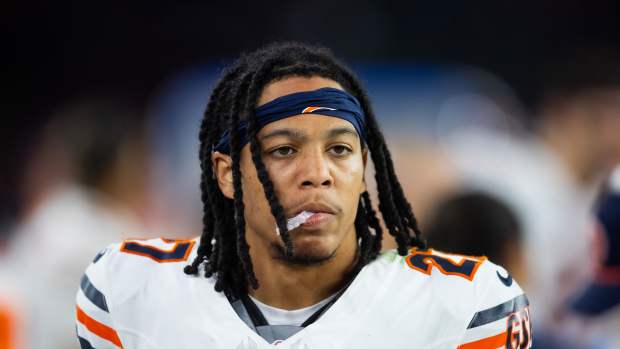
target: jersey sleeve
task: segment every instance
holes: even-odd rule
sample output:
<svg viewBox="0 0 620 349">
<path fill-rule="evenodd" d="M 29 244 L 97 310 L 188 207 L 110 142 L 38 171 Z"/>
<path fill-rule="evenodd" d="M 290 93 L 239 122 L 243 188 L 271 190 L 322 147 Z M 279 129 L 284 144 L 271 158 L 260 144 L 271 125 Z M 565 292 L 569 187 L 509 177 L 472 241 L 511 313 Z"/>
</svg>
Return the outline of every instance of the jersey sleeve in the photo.
<svg viewBox="0 0 620 349">
<path fill-rule="evenodd" d="M 114 327 L 113 319 L 107 297 L 110 293 L 110 285 L 107 278 L 107 266 L 113 246 L 109 246 L 98 254 L 82 276 L 76 298 L 76 322 L 77 336 L 82 349 L 112 349 L 123 348 L 122 344 L 117 332 Z"/>
<path fill-rule="evenodd" d="M 480 349 L 511 348 L 528 349 L 532 347 L 531 329 L 529 303 L 527 297 L 517 283 L 504 268 L 487 261 L 483 267 L 478 293 L 478 302 L 472 313 L 471 318 L 458 345 L 457 349 Z"/>
</svg>

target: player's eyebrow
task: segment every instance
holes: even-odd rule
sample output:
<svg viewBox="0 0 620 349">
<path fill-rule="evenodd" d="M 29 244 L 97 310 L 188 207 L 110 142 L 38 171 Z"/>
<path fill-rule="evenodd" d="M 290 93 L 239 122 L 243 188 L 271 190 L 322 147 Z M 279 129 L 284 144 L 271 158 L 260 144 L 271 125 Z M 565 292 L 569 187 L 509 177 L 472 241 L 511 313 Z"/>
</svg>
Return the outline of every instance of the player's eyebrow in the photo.
<svg viewBox="0 0 620 349">
<path fill-rule="evenodd" d="M 327 132 L 327 138 L 333 138 L 337 137 L 341 135 L 348 135 L 346 134 L 352 135 L 357 138 L 359 138 L 358 132 L 353 129 L 354 128 L 346 127 L 338 127 L 332 129 Z"/>
<path fill-rule="evenodd" d="M 268 139 L 281 136 L 291 138 L 297 141 L 301 142 L 306 141 L 308 137 L 306 133 L 298 129 L 282 128 L 269 132 L 265 134 L 260 137 L 261 141 L 264 141 Z"/>
</svg>

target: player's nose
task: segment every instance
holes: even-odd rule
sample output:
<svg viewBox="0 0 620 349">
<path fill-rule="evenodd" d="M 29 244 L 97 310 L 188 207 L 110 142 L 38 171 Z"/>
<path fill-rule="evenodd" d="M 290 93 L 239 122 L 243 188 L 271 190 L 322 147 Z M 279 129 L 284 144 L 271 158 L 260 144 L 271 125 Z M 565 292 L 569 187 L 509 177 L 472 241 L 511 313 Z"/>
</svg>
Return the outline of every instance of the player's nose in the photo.
<svg viewBox="0 0 620 349">
<path fill-rule="evenodd" d="M 299 183 L 301 188 L 311 188 L 330 187 L 333 183 L 333 178 L 331 173 L 329 160 L 324 152 L 316 150 L 318 151 L 309 151 L 305 153 L 301 160 L 298 168 L 299 174 Z"/>
</svg>

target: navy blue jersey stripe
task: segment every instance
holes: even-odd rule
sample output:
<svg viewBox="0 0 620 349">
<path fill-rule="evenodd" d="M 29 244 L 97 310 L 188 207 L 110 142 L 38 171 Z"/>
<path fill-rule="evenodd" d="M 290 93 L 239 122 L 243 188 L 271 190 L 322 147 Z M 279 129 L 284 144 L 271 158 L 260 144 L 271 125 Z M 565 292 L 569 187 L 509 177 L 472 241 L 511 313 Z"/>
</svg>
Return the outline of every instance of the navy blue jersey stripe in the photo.
<svg viewBox="0 0 620 349">
<path fill-rule="evenodd" d="M 93 263 L 97 263 L 102 256 L 106 253 L 106 249 L 105 249 L 101 251 L 94 257 L 92 264 Z"/>
<path fill-rule="evenodd" d="M 81 349 L 94 349 L 90 343 L 85 339 L 81 337 L 78 336 L 78 338 L 80 345 Z"/>
<path fill-rule="evenodd" d="M 105 312 L 109 312 L 106 301 L 105 297 L 90 281 L 87 275 L 83 274 L 81 281 L 81 288 L 86 297 L 94 304 L 99 308 Z"/>
<path fill-rule="evenodd" d="M 508 301 L 488 309 L 477 312 L 473 317 L 467 329 L 478 327 L 495 321 L 506 317 L 513 313 L 522 309 L 529 305 L 529 301 L 525 295 L 524 293 Z"/>
<path fill-rule="evenodd" d="M 144 254 L 152 257 L 157 261 L 180 260 L 184 257 L 189 248 L 192 246 L 192 242 L 184 242 L 178 243 L 174 249 L 170 251 L 166 251 L 160 250 L 151 246 L 142 245 L 142 244 L 134 242 L 127 242 L 122 246 L 125 250 L 133 252 L 140 254 Z"/>
</svg>

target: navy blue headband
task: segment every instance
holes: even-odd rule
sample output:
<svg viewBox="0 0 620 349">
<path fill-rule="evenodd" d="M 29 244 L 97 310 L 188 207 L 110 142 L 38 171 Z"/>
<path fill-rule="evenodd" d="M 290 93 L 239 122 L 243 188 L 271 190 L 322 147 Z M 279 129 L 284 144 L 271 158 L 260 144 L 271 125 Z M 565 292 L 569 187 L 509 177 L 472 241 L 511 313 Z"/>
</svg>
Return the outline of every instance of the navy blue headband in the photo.
<svg viewBox="0 0 620 349">
<path fill-rule="evenodd" d="M 356 98 L 348 93 L 342 90 L 334 88 L 322 88 L 313 91 L 294 93 L 277 98 L 255 109 L 255 115 L 257 122 L 257 126 L 259 130 L 267 124 L 289 117 L 304 114 L 316 114 L 336 117 L 350 122 L 356 130 L 361 139 L 366 142 L 365 122 L 365 118 L 360 104 Z M 213 150 L 228 154 L 230 153 L 230 133 L 227 129 L 222 135 L 218 143 L 214 146 Z M 248 125 L 247 121 L 240 121 L 238 129 L 240 137 L 240 142 L 242 147 L 249 142 L 247 130 Z"/>
</svg>

